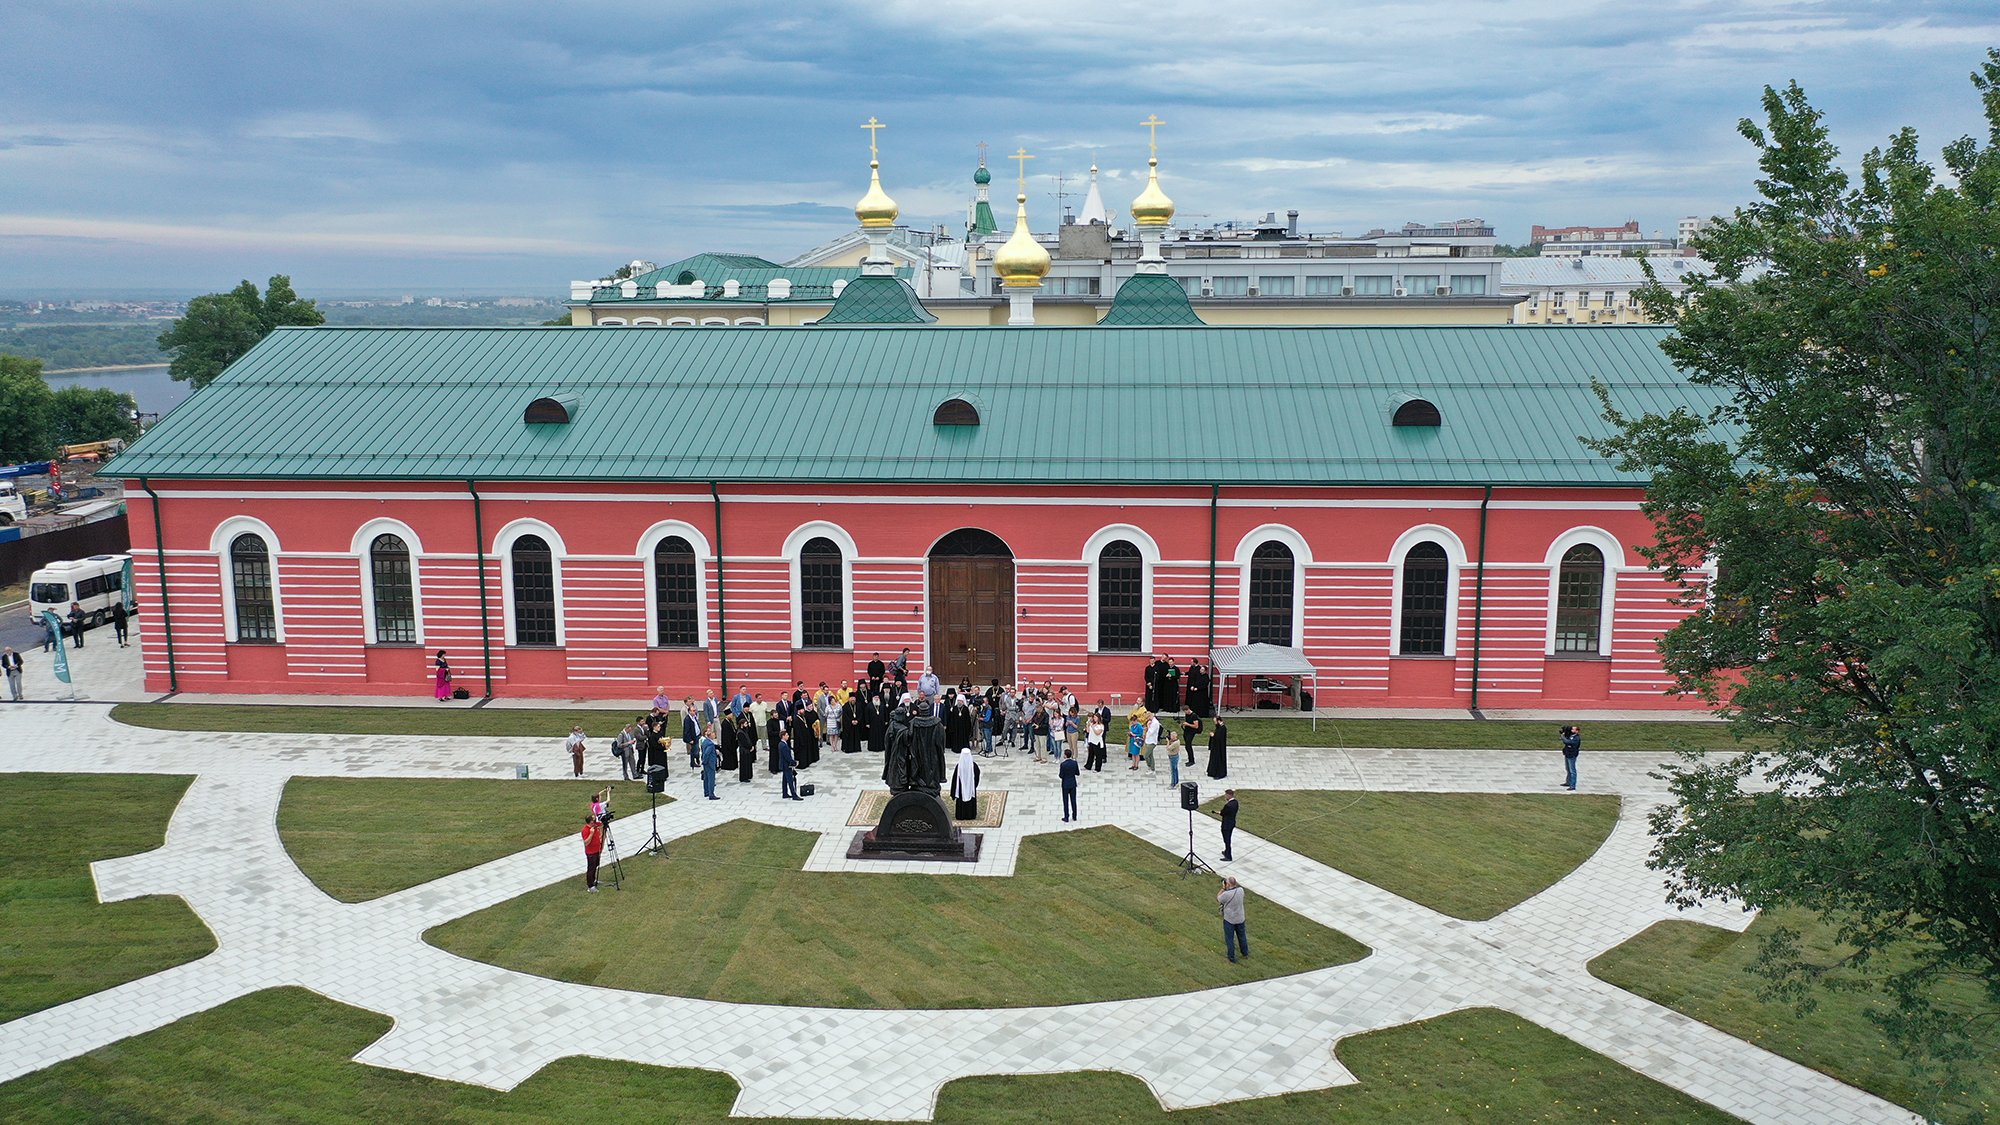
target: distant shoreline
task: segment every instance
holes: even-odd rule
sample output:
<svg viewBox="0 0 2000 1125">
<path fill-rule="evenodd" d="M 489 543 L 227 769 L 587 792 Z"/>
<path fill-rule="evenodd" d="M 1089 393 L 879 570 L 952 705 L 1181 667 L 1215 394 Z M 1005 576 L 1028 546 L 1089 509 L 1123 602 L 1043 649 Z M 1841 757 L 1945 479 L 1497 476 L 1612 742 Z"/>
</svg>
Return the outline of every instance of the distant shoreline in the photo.
<svg viewBox="0 0 2000 1125">
<path fill-rule="evenodd" d="M 102 371 L 132 370 L 169 365 L 169 362 L 152 363 L 54 369 L 44 371 L 43 375 L 53 375 Z"/>
</svg>

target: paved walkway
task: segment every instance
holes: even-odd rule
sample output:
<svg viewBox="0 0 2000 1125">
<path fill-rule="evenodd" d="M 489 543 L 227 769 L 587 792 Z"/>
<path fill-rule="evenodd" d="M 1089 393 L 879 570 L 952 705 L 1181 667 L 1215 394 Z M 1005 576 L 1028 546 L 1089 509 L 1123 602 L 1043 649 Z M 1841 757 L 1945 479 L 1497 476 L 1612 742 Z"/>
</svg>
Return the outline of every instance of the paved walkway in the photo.
<svg viewBox="0 0 2000 1125">
<path fill-rule="evenodd" d="M 1480 1005 L 1510 1010 L 1753 1123 L 1812 1125 L 1914 1121 L 1905 1110 L 1589 977 L 1584 962 L 1658 920 L 1680 916 L 1741 931 L 1750 916 L 1724 905 L 1684 914 L 1664 906 L 1660 877 L 1646 869 L 1645 813 L 1660 797 L 1650 756 L 1587 755 L 1583 789 L 1622 797 L 1621 819 L 1600 851 L 1556 886 L 1486 923 L 1451 919 L 1242 831 L 1230 871 L 1257 894 L 1365 942 L 1373 953 L 1353 964 L 1203 992 L 1056 1008 L 875 1012 L 729 1004 L 568 984 L 469 961 L 423 943 L 424 929 L 579 874 L 578 845 L 569 837 L 364 904 L 339 904 L 321 893 L 285 855 L 274 820 L 290 775 L 510 777 L 521 762 L 550 777 L 568 764 L 556 740 L 288 736 L 137 731 L 112 723 L 100 705 L 0 705 L 0 771 L 194 773 L 160 850 L 92 865 L 101 899 L 180 894 L 216 933 L 220 948 L 202 960 L 0 1025 L 0 1080 L 10 1079 L 261 989 L 294 984 L 394 1018 L 395 1028 L 356 1057 L 366 1063 L 507 1090 L 586 1041 L 594 1053 L 650 1064 L 726 1071 L 743 1086 L 734 1114 L 927 1121 L 943 1084 L 968 1075 L 1114 1070 L 1140 1077 L 1173 1110 L 1353 1082 L 1332 1051 L 1340 1038 Z M 1229 783 L 1239 788 L 1549 792 L 1561 767 L 1553 752 L 1237 749 Z M 989 830 L 981 864 L 939 868 L 970 877 L 1006 877 L 1024 835 L 1113 824 L 1180 855 L 1188 826 L 1164 777 L 1115 768 L 1084 778 L 1081 823 L 1063 825 L 1051 768 L 1018 758 L 985 763 L 988 786 L 1011 792 L 1005 827 Z M 832 756 L 808 774 L 822 794 L 805 802 L 779 801 L 773 780 L 721 784 L 719 802 L 701 801 L 697 780 L 676 769 L 659 827 L 670 840 L 741 817 L 824 833 L 807 866 L 845 869 L 846 818 L 860 790 L 878 787 L 879 758 Z M 615 778 L 615 765 L 600 748 L 589 763 L 592 776 Z M 1216 849 L 1213 824 L 1197 819 L 1197 848 Z M 642 823 L 626 819 L 619 834 L 635 841 Z"/>
</svg>

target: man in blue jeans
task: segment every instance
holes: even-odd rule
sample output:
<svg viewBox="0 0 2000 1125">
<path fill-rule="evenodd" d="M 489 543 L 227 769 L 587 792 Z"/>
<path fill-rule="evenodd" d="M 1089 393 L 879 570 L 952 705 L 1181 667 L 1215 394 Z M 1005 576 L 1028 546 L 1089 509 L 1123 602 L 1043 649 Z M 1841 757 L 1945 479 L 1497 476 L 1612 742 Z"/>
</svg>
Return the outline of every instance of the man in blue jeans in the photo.
<svg viewBox="0 0 2000 1125">
<path fill-rule="evenodd" d="M 1232 877 L 1223 879 L 1223 890 L 1216 896 L 1221 909 L 1225 939 L 1225 951 L 1231 964 L 1238 960 L 1238 950 L 1244 959 L 1248 958 L 1244 902 L 1245 892 Z"/>
<path fill-rule="evenodd" d="M 1581 746 L 1580 728 L 1573 725 L 1566 725 L 1560 728 L 1562 751 L 1565 759 L 1566 779 L 1564 784 L 1566 789 L 1574 791 L 1577 787 L 1577 761 Z"/>
</svg>

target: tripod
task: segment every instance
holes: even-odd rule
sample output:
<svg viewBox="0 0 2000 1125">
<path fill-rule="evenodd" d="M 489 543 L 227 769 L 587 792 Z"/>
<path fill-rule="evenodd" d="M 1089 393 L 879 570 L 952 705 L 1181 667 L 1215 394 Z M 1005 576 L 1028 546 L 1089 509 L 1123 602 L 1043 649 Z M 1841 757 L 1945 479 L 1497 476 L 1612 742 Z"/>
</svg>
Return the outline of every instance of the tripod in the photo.
<svg viewBox="0 0 2000 1125">
<path fill-rule="evenodd" d="M 658 832 L 657 825 L 657 792 L 653 791 L 649 780 L 648 790 L 651 798 L 651 817 L 652 831 L 648 840 L 642 843 L 641 850 L 662 858 L 669 858 L 666 848 L 666 844 Z M 663 771 L 665 767 L 652 767 Z"/>
<path fill-rule="evenodd" d="M 611 858 L 609 868 L 614 890 L 622 890 L 622 863 L 611 827 L 608 821 L 603 824 L 605 836 L 605 849 Z"/>
<path fill-rule="evenodd" d="M 1189 850 L 1178 864 L 1183 879 L 1197 871 L 1203 871 L 1212 874 L 1216 873 L 1212 867 L 1199 857 L 1194 848 L 1194 809 L 1188 809 Z"/>
</svg>

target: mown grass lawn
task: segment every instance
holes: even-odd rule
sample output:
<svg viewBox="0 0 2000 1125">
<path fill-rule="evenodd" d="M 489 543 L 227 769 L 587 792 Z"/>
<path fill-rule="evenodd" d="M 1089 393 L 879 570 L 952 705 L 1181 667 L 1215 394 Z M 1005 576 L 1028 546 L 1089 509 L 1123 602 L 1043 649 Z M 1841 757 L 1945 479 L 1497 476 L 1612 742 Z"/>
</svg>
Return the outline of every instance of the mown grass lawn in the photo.
<svg viewBox="0 0 2000 1125">
<path fill-rule="evenodd" d="M 1445 914 L 1472 920 L 1489 919 L 1557 882 L 1596 851 L 1616 823 L 1619 804 L 1614 796 L 1582 794 L 1441 794 L 1437 793 L 1239 790 L 1239 828 Z M 1223 801 L 1219 795 L 1202 806 L 1213 817 Z"/>
<path fill-rule="evenodd" d="M 563 710 L 305 706 L 239 704 L 126 703 L 113 708 L 112 718 L 134 726 L 168 730 L 447 736 L 537 736 L 560 740 L 579 723 L 593 739 L 607 739 L 634 716 L 628 711 L 584 708 Z M 1556 724 L 1546 722 L 1415 719 L 1320 719 L 1316 730 L 1310 721 L 1245 716 L 1229 718 L 1230 745 L 1464 749 L 1557 750 Z M 1668 754 L 1678 745 L 1731 751 L 1739 746 L 1726 723 L 1665 721 L 1585 723 L 1586 753 L 1626 750 Z"/>
<path fill-rule="evenodd" d="M 547 737 L 560 743 L 579 724 L 591 738 L 601 741 L 591 749 L 594 756 L 608 752 L 608 739 L 634 718 L 637 712 L 596 708 L 556 709 L 471 709 L 461 706 L 405 707 L 147 703 L 124 703 L 112 708 L 112 719 L 133 726 L 163 730 L 469 737 Z M 679 731 L 678 718 L 671 729 Z"/>
<path fill-rule="evenodd" d="M 1024 839 L 1014 877 L 801 872 L 815 835 L 741 820 L 673 842 L 671 859 L 629 858 L 622 892 L 583 894 L 580 876 L 447 923 L 425 935 L 433 944 L 470 958 L 530 973 L 588 984 L 734 1002 L 862 1008 L 989 1007 L 1066 1004 L 1183 992 L 1305 971 L 1359 959 L 1368 953 L 1358 942 L 1268 902 L 1253 902 L 1252 958 L 1232 966 L 1223 956 L 1214 878 L 1179 879 L 1174 856 L 1110 827 Z"/>
<path fill-rule="evenodd" d="M 295 988 L 264 991 L 0 1086 L 0 1118 L 19 1125 L 136 1125 L 229 1121 L 249 1125 L 383 1125 L 410 1122 L 478 1123 L 484 1125 L 816 1125 L 806 1120 L 729 1118 L 738 1087 L 726 1074 L 572 1057 L 557 1061 L 507 1093 L 358 1064 L 350 1056 L 390 1029 L 391 1020 Z M 1508 1013 L 1476 1009 L 1347 1039 L 1336 1054 L 1360 1081 L 1345 1087 L 1166 1113 L 1137 1078 L 1109 1073 L 960 1079 L 944 1086 L 936 1119 L 945 1125 L 1175 1125 L 1426 1125 L 1463 1120 L 1477 1125 L 1651 1123 L 1655 1125 L 1720 1125 L 1737 1120 Z"/>
<path fill-rule="evenodd" d="M 1911 1070 L 1865 1015 L 1869 1007 L 1889 1005 L 1887 997 L 1864 993 L 1820 992 L 1817 1010 L 1802 1017 L 1788 1004 L 1757 999 L 1764 979 L 1745 971 L 1755 961 L 1760 937 L 1782 924 L 1800 931 L 1810 951 L 1827 955 L 1834 949 L 1830 930 L 1804 911 L 1765 912 L 1742 934 L 1692 922 L 1659 922 L 1588 964 L 1594 976 L 1906 1107 L 1920 1110 L 1925 1096 Z M 1961 1120 L 1978 1110 L 1990 1117 L 2000 1108 L 2000 1031 L 1989 1027 L 1986 1065 L 1972 1068 L 1973 1091 L 1949 1102 Z M 1981 1007 L 1976 988 L 1964 989 L 1967 1012 Z"/>
<path fill-rule="evenodd" d="M 492 779 L 368 779 L 294 777 L 288 782 L 278 816 L 279 832 L 291 857 L 321 889 L 342 902 L 365 901 L 576 833 L 601 782 L 580 780 L 547 781 Z M 635 799 L 643 795 L 641 785 L 627 784 L 620 788 Z M 631 802 L 614 800 L 614 806 L 631 812 Z"/>
<path fill-rule="evenodd" d="M 0 1023 L 203 957 L 217 948 L 214 936 L 180 897 L 150 896 L 113 903 L 99 903 L 89 865 L 92 861 L 141 853 L 161 846 L 170 817 L 192 780 L 186 776 L 0 774 Z"/>
<path fill-rule="evenodd" d="M 1557 722 L 1507 720 L 1435 719 L 1318 719 L 1316 731 L 1312 721 L 1244 715 L 1227 717 L 1230 746 L 1264 746 L 1538 750 L 1550 751 L 1558 777 L 1561 771 Z M 1636 751 L 1669 754 L 1680 746 L 1714 750 L 1741 749 L 1728 723 L 1715 722 L 1662 721 L 1658 722 L 1582 722 L 1586 753 Z"/>
</svg>

